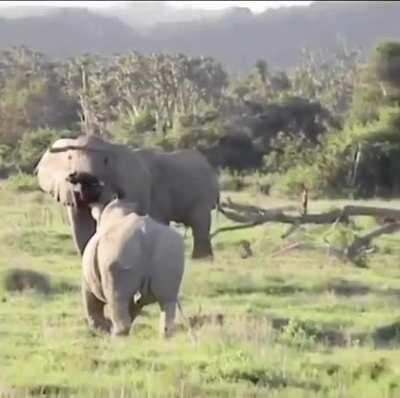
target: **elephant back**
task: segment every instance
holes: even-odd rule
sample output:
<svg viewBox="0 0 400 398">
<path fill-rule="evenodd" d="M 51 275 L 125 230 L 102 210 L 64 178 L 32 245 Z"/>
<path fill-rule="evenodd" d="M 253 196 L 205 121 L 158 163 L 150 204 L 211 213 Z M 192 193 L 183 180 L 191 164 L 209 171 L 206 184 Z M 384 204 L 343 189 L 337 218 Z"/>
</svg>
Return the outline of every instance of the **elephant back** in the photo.
<svg viewBox="0 0 400 398">
<path fill-rule="evenodd" d="M 153 160 L 152 175 L 153 181 L 152 200 L 157 200 L 158 197 L 167 197 L 171 200 L 170 204 L 174 214 L 190 212 L 193 206 L 201 202 L 205 206 L 212 208 L 218 200 L 219 190 L 218 176 L 205 157 L 199 152 L 195 150 L 181 150 L 168 153 L 160 153 L 156 156 L 153 155 Z"/>
</svg>

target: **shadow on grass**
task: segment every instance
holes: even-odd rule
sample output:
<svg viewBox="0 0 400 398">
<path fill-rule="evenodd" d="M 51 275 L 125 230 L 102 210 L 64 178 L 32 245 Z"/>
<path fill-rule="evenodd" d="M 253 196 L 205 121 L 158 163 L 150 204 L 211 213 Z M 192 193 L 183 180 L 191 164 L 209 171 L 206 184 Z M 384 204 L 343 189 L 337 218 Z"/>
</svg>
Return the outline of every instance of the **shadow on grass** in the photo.
<svg viewBox="0 0 400 398">
<path fill-rule="evenodd" d="M 4 281 L 4 289 L 9 292 L 18 292 L 22 293 L 23 291 L 30 290 L 36 291 L 36 292 L 41 294 L 48 295 L 51 291 L 50 279 L 47 275 L 31 270 L 16 268 L 8 270 L 5 274 Z"/>
<path fill-rule="evenodd" d="M 371 294 L 369 293 L 380 295 L 396 295 L 400 296 L 400 289 L 394 289 L 384 290 L 372 288 L 369 286 L 355 281 L 351 281 L 340 278 L 335 278 L 322 284 L 311 286 L 304 286 L 297 284 L 285 283 L 285 281 L 273 280 L 268 281 L 269 284 L 261 286 L 260 285 L 256 286 L 250 283 L 243 284 L 238 286 L 220 286 L 216 287 L 211 296 L 228 295 L 262 294 L 276 296 L 289 296 L 298 293 L 316 294 L 331 293 L 340 296 L 350 297 Z"/>
<path fill-rule="evenodd" d="M 18 388 L 0 389 L 0 396 L 3 397 L 15 398 L 26 397 L 55 397 L 59 398 L 82 397 L 108 398 L 113 397 L 134 397 L 139 396 L 140 391 L 125 387 L 117 388 L 75 388 L 54 384 L 45 384 L 22 388 Z"/>
<path fill-rule="evenodd" d="M 45 384 L 41 385 L 33 386 L 22 388 L 12 388 L 0 389 L 0 396 L 3 397 L 38 397 L 53 397 L 64 398 L 74 396 L 74 392 L 76 392 L 76 390 L 69 387 L 55 384 Z"/>
<path fill-rule="evenodd" d="M 301 330 L 307 338 L 312 338 L 314 342 L 328 346 L 345 347 L 351 344 L 352 340 L 359 339 L 360 335 L 353 336 L 338 328 L 318 325 L 313 324 L 309 322 L 296 321 L 296 326 L 297 330 Z M 292 319 L 280 317 L 267 317 L 268 321 L 273 329 L 281 334 L 290 324 Z"/>
<path fill-rule="evenodd" d="M 400 321 L 393 322 L 394 323 L 380 327 L 375 329 L 371 336 L 374 343 L 375 347 L 379 348 L 398 347 L 400 343 Z"/>
<path fill-rule="evenodd" d="M 145 368 L 151 369 L 155 371 L 161 371 L 167 369 L 168 365 L 149 359 L 147 360 L 135 357 L 128 357 L 130 358 L 118 359 L 112 359 L 108 360 L 100 358 L 93 358 L 91 361 L 91 366 L 93 370 L 104 368 L 114 371 L 120 370 L 128 367 L 134 369 L 147 369 Z"/>
<path fill-rule="evenodd" d="M 263 286 L 256 286 L 249 284 L 239 286 L 223 286 L 217 287 L 211 295 L 211 296 L 228 295 L 240 295 L 255 294 L 260 293 L 268 295 L 291 295 L 295 293 L 300 293 L 308 290 L 303 287 L 292 284 L 273 285 Z"/>
<path fill-rule="evenodd" d="M 279 374 L 274 374 L 268 370 L 264 369 L 252 369 L 248 371 L 240 369 L 234 369 L 231 371 L 222 375 L 223 378 L 230 381 L 238 383 L 242 381 L 247 381 L 259 387 L 267 387 L 275 389 L 282 389 L 290 387 L 306 390 L 317 391 L 321 390 L 321 385 L 315 382 L 298 381 L 291 377 L 285 377 Z"/>
<path fill-rule="evenodd" d="M 79 285 L 72 284 L 66 281 L 59 281 L 56 283 L 52 283 L 51 278 L 47 275 L 43 273 L 28 269 L 17 268 L 13 268 L 6 271 L 4 276 L 3 283 L 5 291 L 23 293 L 26 291 L 32 291 L 47 296 L 54 294 L 66 294 L 79 291 L 80 289 Z"/>
<path fill-rule="evenodd" d="M 400 321 L 387 325 L 376 328 L 372 333 L 362 332 L 350 332 L 347 330 L 336 327 L 316 325 L 310 322 L 296 321 L 296 327 L 300 330 L 308 337 L 312 338 L 314 342 L 321 343 L 326 346 L 331 347 L 347 347 L 353 345 L 364 345 L 371 344 L 376 348 L 398 348 L 400 344 Z M 273 330 L 282 333 L 289 326 L 291 321 L 289 318 L 268 316 L 267 319 Z"/>
</svg>

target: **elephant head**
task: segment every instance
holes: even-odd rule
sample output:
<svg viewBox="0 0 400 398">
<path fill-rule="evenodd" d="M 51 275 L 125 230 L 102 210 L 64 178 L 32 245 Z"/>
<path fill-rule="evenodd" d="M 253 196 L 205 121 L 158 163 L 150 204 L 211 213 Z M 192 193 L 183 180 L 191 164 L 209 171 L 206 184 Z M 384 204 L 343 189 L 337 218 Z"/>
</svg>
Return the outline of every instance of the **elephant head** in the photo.
<svg viewBox="0 0 400 398">
<path fill-rule="evenodd" d="M 116 166 L 116 155 L 115 151 L 110 150 L 110 144 L 106 143 L 100 139 L 92 136 L 83 136 L 76 139 L 61 139 L 55 142 L 51 148 L 46 151 L 36 168 L 40 187 L 44 191 L 51 194 L 57 201 L 64 205 L 78 207 L 85 204 L 79 201 L 79 197 L 75 193 L 69 177 L 74 174 L 84 174 L 94 176 L 101 181 L 109 181 L 115 183 L 114 177 Z"/>
<path fill-rule="evenodd" d="M 147 213 L 150 199 L 151 178 L 143 160 L 122 146 L 106 142 L 100 138 L 92 136 L 81 136 L 75 139 L 59 139 L 44 153 L 36 168 L 40 188 L 51 195 L 59 202 L 67 207 L 74 238 L 78 251 L 82 254 L 86 243 L 95 232 L 96 226 L 95 222 L 91 215 L 89 204 L 95 196 L 99 194 L 95 181 L 100 181 L 106 184 L 120 199 L 126 196 L 136 200 L 142 213 Z M 77 184 L 77 176 L 86 178 L 86 184 Z"/>
<path fill-rule="evenodd" d="M 102 201 L 102 196 L 104 196 L 104 188 L 105 184 L 100 180 L 96 177 L 90 174 L 86 173 L 81 173 L 73 172 L 65 179 L 73 185 L 73 190 L 75 198 L 78 203 L 87 204 L 97 203 Z"/>
<path fill-rule="evenodd" d="M 137 213 L 138 209 L 138 204 L 125 201 L 105 183 L 94 176 L 87 173 L 80 173 L 74 172 L 67 177 L 67 181 L 73 185 L 73 190 L 78 203 L 85 203 L 91 210 L 92 217 L 96 220 L 98 226 L 104 210 L 115 207 L 115 203 L 124 204 L 123 208 L 119 205 L 118 209 L 122 208 L 125 212 L 124 215 L 128 214 L 128 211 Z"/>
</svg>

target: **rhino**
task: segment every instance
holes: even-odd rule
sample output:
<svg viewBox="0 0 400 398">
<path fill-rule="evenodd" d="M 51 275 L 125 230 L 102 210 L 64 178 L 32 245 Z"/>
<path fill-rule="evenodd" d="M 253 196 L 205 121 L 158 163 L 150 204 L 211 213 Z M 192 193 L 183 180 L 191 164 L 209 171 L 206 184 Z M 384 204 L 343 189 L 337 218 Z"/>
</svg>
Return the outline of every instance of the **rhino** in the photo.
<svg viewBox="0 0 400 398">
<path fill-rule="evenodd" d="M 158 303 L 161 309 L 160 332 L 163 337 L 168 338 L 172 336 L 175 328 L 175 316 L 177 304 L 179 307 L 178 295 L 184 271 L 184 246 L 183 237 L 171 227 L 157 222 L 148 215 L 137 215 L 137 204 L 115 197 L 110 199 L 111 192 L 96 177 L 83 174 L 79 175 L 75 173 L 67 178 L 74 186 L 75 194 L 90 202 L 92 216 L 96 221 L 96 232 L 90 239 L 84 250 L 82 260 L 82 291 L 86 317 L 89 327 L 117 336 L 128 335 L 134 321 L 144 306 L 153 303 Z M 106 304 L 110 319 L 106 318 L 104 311 Z"/>
</svg>

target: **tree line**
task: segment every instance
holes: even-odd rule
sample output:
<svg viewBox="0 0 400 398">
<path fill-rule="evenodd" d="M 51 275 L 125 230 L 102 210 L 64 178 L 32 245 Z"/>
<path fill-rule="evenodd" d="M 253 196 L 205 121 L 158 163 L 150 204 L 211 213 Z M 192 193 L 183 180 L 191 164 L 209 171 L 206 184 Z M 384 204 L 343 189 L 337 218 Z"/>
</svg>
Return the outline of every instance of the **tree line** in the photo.
<svg viewBox="0 0 400 398">
<path fill-rule="evenodd" d="M 16 172 L 31 172 L 44 149 L 58 137 L 72 137 L 82 133 L 99 135 L 135 148 L 155 147 L 164 150 L 196 148 L 203 152 L 214 166 L 243 174 L 257 172 L 265 190 L 286 195 L 296 194 L 300 186 L 306 185 L 313 196 L 350 194 L 363 197 L 395 195 L 399 193 L 399 154 L 400 44 L 395 42 L 381 42 L 367 62 L 361 62 L 361 53 L 341 40 L 334 51 L 303 49 L 301 63 L 291 71 L 271 72 L 267 61 L 260 59 L 248 74 L 239 76 L 228 73 L 221 64 L 211 57 L 192 57 L 182 54 L 142 54 L 135 52 L 105 56 L 89 54 L 61 61 L 46 58 L 43 54 L 25 47 L 13 47 L 0 53 L 0 169 L 3 176 Z"/>
</svg>

